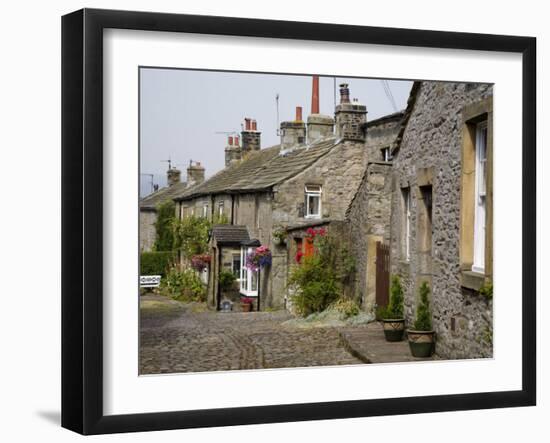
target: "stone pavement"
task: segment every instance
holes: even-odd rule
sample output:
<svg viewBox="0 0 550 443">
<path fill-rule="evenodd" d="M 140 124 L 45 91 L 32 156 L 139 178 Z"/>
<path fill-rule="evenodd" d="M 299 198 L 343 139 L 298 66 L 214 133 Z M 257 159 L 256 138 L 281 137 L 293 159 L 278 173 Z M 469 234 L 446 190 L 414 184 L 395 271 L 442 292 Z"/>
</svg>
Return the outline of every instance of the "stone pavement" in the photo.
<svg viewBox="0 0 550 443">
<path fill-rule="evenodd" d="M 382 345 L 394 345 L 385 343 L 382 330 L 377 323 L 362 326 L 299 328 L 282 324 L 293 316 L 285 311 L 241 313 L 224 313 L 201 310 L 198 305 L 180 303 L 161 296 L 148 295 L 141 297 L 140 324 L 140 374 L 216 371 L 221 370 L 347 365 L 381 361 L 386 358 L 390 361 L 407 361 L 411 359 L 406 342 L 402 342 L 399 347 L 390 347 L 394 351 L 382 352 Z M 362 344 L 366 340 L 375 345 L 371 348 Z"/>
<path fill-rule="evenodd" d="M 384 337 L 383 328 L 381 324 L 377 322 L 373 322 L 361 328 L 343 328 L 340 332 L 343 344 L 350 353 L 367 363 L 387 363 L 416 361 L 433 360 L 437 357 L 425 358 L 416 358 L 411 355 L 407 339 L 397 342 L 387 342 Z"/>
</svg>

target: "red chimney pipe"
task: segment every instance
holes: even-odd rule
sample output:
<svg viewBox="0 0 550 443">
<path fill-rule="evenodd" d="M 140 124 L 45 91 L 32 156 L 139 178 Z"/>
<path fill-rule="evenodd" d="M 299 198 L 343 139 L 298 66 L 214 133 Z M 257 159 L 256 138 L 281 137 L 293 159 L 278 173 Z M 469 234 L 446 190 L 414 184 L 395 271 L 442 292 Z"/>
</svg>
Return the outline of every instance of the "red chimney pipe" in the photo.
<svg viewBox="0 0 550 443">
<path fill-rule="evenodd" d="M 251 129 L 254 131 L 258 130 L 257 129 L 257 124 L 256 120 L 252 120 L 252 125 Z"/>
<path fill-rule="evenodd" d="M 234 139 L 234 145 L 238 147 L 239 145 L 239 136 L 235 136 Z"/>
<path fill-rule="evenodd" d="M 230 136 L 228 138 L 228 144 L 229 146 L 233 146 L 233 138 L 234 137 Z"/>
<path fill-rule="evenodd" d="M 319 114 L 319 76 L 313 76 L 312 83 L 312 98 L 311 113 L 314 114 Z"/>
<path fill-rule="evenodd" d="M 302 108 L 301 106 L 297 106 L 296 109 L 296 116 L 295 120 L 298 121 L 302 121 Z"/>
<path fill-rule="evenodd" d="M 249 118 L 245 118 L 245 129 L 246 131 L 250 131 L 251 129 L 251 119 Z"/>
</svg>

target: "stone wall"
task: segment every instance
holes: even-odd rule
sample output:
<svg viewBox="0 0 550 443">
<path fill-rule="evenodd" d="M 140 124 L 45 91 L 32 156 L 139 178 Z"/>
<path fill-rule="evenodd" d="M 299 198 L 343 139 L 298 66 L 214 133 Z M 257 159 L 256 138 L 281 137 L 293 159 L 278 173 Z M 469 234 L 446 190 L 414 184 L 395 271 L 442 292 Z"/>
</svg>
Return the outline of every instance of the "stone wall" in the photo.
<svg viewBox="0 0 550 443">
<path fill-rule="evenodd" d="M 156 237 L 156 230 L 154 225 L 156 221 L 157 216 L 155 211 L 148 211 L 140 210 L 139 215 L 139 231 L 140 251 L 151 251 L 153 247 Z"/>
<path fill-rule="evenodd" d="M 351 251 L 356 261 L 357 272 L 353 291 L 356 299 L 360 301 L 364 310 L 369 311 L 373 310 L 376 298 L 376 242 L 388 243 L 390 239 L 391 196 L 392 188 L 391 181 L 392 167 L 391 163 L 369 163 L 360 187 L 350 207 L 348 215 Z"/>
<path fill-rule="evenodd" d="M 462 132 L 463 122 L 461 112 L 464 107 L 492 95 L 492 86 L 484 84 L 423 82 L 418 89 L 415 102 L 399 149 L 394 156 L 391 233 L 391 253 L 392 273 L 401 275 L 404 284 L 406 320 L 412 326 L 420 282 L 427 280 L 432 288 L 431 300 L 434 328 L 437 334 L 436 353 L 445 358 L 471 358 L 492 356 L 492 303 L 474 291 L 462 287 L 459 257 L 459 244 Z M 410 258 L 407 262 L 403 254 L 404 210 L 402 192 L 402 187 L 411 187 Z M 432 188 L 431 219 L 426 216 L 425 209 L 428 200 L 424 191 Z M 423 232 L 431 224 L 430 233 Z"/>
</svg>

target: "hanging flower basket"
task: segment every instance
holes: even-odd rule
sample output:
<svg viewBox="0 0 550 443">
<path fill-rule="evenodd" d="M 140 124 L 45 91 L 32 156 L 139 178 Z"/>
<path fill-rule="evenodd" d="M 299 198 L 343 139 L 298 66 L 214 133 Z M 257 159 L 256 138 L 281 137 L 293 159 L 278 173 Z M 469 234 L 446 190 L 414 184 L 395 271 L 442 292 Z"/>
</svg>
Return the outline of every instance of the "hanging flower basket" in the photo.
<svg viewBox="0 0 550 443">
<path fill-rule="evenodd" d="M 194 255 L 191 260 L 191 265 L 193 269 L 200 272 L 204 271 L 209 265 L 211 261 L 211 256 L 207 254 L 200 254 L 198 255 Z"/>
<path fill-rule="evenodd" d="M 259 246 L 254 250 L 247 255 L 246 260 L 246 268 L 252 271 L 257 271 L 261 268 L 271 265 L 272 261 L 272 254 L 267 246 Z"/>
</svg>

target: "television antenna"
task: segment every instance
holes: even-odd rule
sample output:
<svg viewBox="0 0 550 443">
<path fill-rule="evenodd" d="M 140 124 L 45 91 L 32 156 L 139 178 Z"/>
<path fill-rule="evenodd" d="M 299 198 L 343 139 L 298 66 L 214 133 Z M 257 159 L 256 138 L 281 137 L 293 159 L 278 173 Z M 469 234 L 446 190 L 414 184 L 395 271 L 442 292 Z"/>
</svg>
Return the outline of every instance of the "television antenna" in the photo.
<svg viewBox="0 0 550 443">
<path fill-rule="evenodd" d="M 276 93 L 275 97 L 276 105 L 276 115 L 277 119 L 276 124 L 276 135 L 279 136 L 280 136 L 280 130 L 279 107 L 279 97 L 280 97 L 279 93 Z"/>
<path fill-rule="evenodd" d="M 168 164 L 168 170 L 171 170 L 172 168 L 172 161 L 170 155 L 169 158 L 166 160 L 161 160 L 161 162 L 169 163 Z"/>
</svg>

